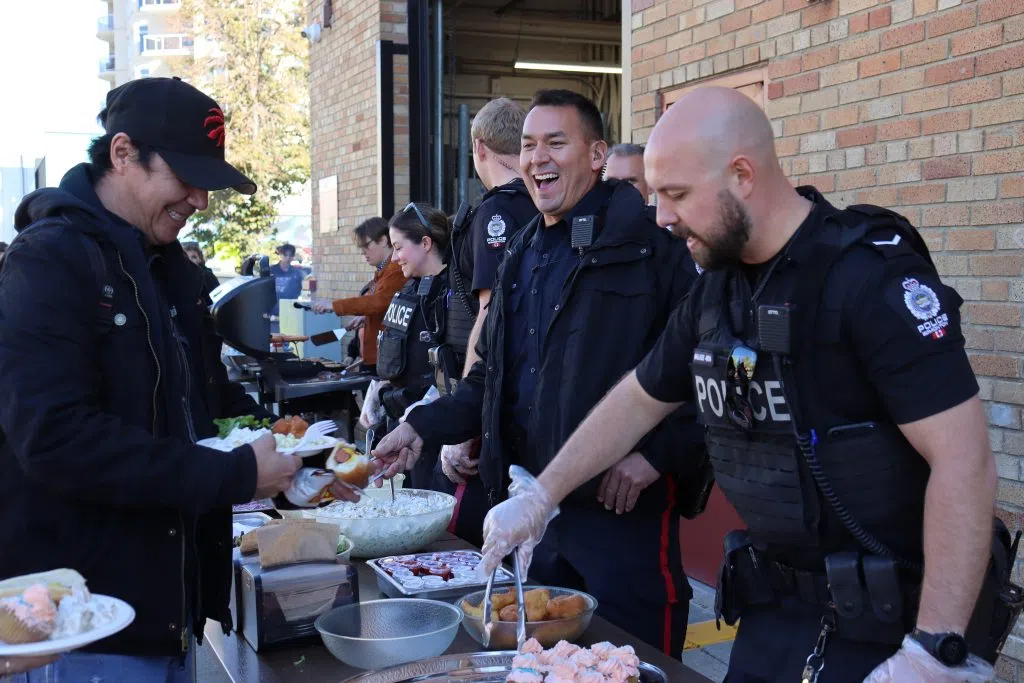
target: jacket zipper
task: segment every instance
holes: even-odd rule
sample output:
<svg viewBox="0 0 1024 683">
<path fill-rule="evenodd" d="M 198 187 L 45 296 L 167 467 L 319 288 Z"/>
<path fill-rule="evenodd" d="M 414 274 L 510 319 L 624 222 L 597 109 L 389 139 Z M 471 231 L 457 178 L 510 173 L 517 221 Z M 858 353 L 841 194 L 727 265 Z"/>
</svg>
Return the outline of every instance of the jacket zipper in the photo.
<svg viewBox="0 0 1024 683">
<path fill-rule="evenodd" d="M 161 369 L 159 359 L 152 340 L 152 332 L 150 320 L 141 303 L 138 286 L 136 280 L 129 274 L 124 265 L 120 252 L 117 253 L 119 265 L 123 274 L 127 277 L 132 284 L 135 301 L 139 310 L 142 315 L 145 322 L 147 343 L 154 360 L 156 375 L 152 397 L 152 433 L 156 437 L 157 427 L 157 416 L 158 392 L 161 379 Z"/>
<path fill-rule="evenodd" d="M 190 399 L 191 389 L 191 378 L 187 360 L 187 356 L 180 337 L 175 320 L 176 315 L 172 312 L 171 319 L 171 330 L 174 337 L 180 360 L 185 381 L 185 392 L 181 402 L 187 429 L 192 443 L 196 443 L 197 438 L 191 413 Z"/>
<path fill-rule="evenodd" d="M 179 522 L 182 530 L 180 543 L 181 551 L 180 574 L 181 602 L 181 610 L 179 634 L 183 656 L 187 651 L 187 644 L 186 635 L 188 631 L 188 626 L 186 576 L 186 544 L 185 533 L 186 527 L 184 519 L 179 511 Z"/>
</svg>

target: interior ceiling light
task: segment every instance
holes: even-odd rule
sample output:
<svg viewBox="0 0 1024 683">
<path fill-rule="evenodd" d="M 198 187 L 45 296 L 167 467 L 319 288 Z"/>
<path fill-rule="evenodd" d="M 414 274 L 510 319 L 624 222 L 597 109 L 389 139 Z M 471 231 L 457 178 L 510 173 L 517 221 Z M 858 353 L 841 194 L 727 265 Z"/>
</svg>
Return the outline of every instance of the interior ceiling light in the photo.
<svg viewBox="0 0 1024 683">
<path fill-rule="evenodd" d="M 516 69 L 531 70 L 569 72 L 615 74 L 622 74 L 622 68 L 613 64 L 591 63 L 552 63 L 528 61 L 520 61 L 515 62 L 514 66 Z"/>
</svg>

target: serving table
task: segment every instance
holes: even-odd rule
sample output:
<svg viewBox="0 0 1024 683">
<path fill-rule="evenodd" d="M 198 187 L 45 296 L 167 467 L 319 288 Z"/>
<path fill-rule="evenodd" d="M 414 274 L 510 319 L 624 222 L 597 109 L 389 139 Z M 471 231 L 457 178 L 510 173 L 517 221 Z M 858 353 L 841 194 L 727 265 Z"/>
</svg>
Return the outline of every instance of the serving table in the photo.
<svg viewBox="0 0 1024 683">
<path fill-rule="evenodd" d="M 234 683 L 283 683 L 315 681 L 319 683 L 338 683 L 365 671 L 347 665 L 332 656 L 317 636 L 278 645 L 257 653 L 235 631 L 225 636 L 220 624 L 211 620 L 206 625 L 204 647 L 210 647 Z M 710 683 L 709 679 L 686 667 L 678 660 L 667 656 L 595 614 L 588 629 L 576 642 L 582 646 L 607 641 L 619 646 L 632 645 L 640 659 L 662 669 L 672 683 Z M 378 589 L 375 572 L 364 562 L 354 560 L 359 576 L 359 597 L 362 602 L 386 597 Z M 461 626 L 447 653 L 469 653 L 483 650 L 482 646 L 470 637 Z M 472 549 L 471 545 L 449 533 L 426 548 L 424 552 L 466 549 Z"/>
</svg>

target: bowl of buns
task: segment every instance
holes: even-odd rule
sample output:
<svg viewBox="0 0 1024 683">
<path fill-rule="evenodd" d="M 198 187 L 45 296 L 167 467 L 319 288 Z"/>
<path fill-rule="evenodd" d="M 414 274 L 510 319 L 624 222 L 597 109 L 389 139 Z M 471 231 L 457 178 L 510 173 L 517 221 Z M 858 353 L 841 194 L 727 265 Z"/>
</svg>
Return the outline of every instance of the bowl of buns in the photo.
<svg viewBox="0 0 1024 683">
<path fill-rule="evenodd" d="M 524 599 L 526 610 L 526 637 L 534 638 L 546 648 L 552 647 L 562 640 L 573 642 L 585 632 L 591 621 L 598 604 L 594 597 L 584 592 L 564 588 L 539 586 L 524 588 Z M 491 593 L 491 607 L 493 627 L 490 642 L 487 647 L 492 650 L 517 650 L 517 637 L 516 633 L 518 605 L 515 587 Z M 464 611 L 463 627 L 479 644 L 484 645 L 483 599 L 485 591 L 481 590 L 467 595 L 456 603 Z"/>
</svg>

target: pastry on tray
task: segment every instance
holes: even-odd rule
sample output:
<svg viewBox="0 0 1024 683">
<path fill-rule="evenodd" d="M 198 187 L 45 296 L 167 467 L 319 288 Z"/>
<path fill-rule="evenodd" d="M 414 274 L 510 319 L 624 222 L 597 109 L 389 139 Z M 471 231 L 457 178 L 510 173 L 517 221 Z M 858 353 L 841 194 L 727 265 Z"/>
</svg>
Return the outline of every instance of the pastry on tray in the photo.
<svg viewBox="0 0 1024 683">
<path fill-rule="evenodd" d="M 616 647 L 608 642 L 597 643 L 589 648 L 582 648 L 566 641 L 560 641 L 553 648 L 545 649 L 536 639 L 530 638 L 513 660 L 512 669 L 506 679 L 507 683 L 639 683 L 639 659 L 631 646 Z"/>
</svg>

